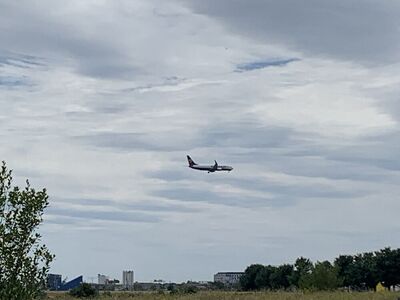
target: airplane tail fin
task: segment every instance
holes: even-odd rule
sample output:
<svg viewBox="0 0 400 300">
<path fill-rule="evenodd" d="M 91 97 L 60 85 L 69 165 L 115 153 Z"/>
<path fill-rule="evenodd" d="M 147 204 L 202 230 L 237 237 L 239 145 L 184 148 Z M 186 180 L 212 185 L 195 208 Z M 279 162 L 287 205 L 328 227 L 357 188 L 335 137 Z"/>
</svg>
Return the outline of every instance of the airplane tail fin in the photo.
<svg viewBox="0 0 400 300">
<path fill-rule="evenodd" d="M 218 168 L 218 164 L 216 160 L 213 162 L 215 162 L 214 166 L 212 168 L 213 171 L 216 171 Z"/>
<path fill-rule="evenodd" d="M 194 165 L 197 165 L 191 158 L 189 155 L 187 155 L 187 159 L 190 167 Z"/>
</svg>

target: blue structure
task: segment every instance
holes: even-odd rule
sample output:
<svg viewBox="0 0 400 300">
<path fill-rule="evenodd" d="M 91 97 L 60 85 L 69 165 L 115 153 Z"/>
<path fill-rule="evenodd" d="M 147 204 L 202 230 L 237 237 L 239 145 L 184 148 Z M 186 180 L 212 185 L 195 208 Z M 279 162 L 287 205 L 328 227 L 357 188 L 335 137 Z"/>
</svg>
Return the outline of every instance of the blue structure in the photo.
<svg viewBox="0 0 400 300">
<path fill-rule="evenodd" d="M 59 290 L 62 284 L 62 276 L 58 274 L 48 274 L 47 279 L 47 288 L 50 290 Z"/>
<path fill-rule="evenodd" d="M 62 284 L 59 290 L 63 291 L 67 291 L 74 288 L 79 286 L 83 281 L 83 276 L 80 276 L 76 278 L 71 280 L 68 282 Z"/>
</svg>

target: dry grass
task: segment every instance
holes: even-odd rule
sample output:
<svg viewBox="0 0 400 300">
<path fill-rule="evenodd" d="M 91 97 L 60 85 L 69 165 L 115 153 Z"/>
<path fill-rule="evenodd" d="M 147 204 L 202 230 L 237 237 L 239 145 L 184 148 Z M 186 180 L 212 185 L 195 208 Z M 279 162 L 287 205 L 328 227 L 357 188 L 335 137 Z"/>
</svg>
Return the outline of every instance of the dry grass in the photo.
<svg viewBox="0 0 400 300">
<path fill-rule="evenodd" d="M 161 294 L 154 292 L 155 293 L 125 292 L 114 292 L 106 294 L 102 294 L 96 299 L 107 300 L 127 300 L 131 299 L 138 300 L 216 300 L 400 300 L 400 293 L 394 293 L 386 292 L 382 293 L 364 292 L 356 292 L 352 293 L 342 292 L 316 292 L 308 293 L 286 292 L 232 292 L 200 292 L 195 294 L 177 295 Z M 48 293 L 48 299 L 61 300 L 70 300 L 77 299 L 70 296 L 65 293 Z"/>
</svg>

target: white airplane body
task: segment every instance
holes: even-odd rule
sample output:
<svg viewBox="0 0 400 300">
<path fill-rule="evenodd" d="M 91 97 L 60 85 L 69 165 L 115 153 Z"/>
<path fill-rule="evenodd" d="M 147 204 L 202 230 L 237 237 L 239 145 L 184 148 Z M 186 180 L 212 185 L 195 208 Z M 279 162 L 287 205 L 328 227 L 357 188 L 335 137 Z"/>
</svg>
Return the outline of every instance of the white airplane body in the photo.
<svg viewBox="0 0 400 300">
<path fill-rule="evenodd" d="M 221 171 L 227 171 L 229 172 L 234 169 L 230 166 L 220 166 L 215 160 L 215 164 L 210 166 L 211 165 L 199 165 L 194 162 L 190 157 L 191 156 L 187 155 L 188 163 L 189 163 L 189 167 L 196 170 L 207 171 L 208 171 L 208 173 L 212 172 Z"/>
</svg>

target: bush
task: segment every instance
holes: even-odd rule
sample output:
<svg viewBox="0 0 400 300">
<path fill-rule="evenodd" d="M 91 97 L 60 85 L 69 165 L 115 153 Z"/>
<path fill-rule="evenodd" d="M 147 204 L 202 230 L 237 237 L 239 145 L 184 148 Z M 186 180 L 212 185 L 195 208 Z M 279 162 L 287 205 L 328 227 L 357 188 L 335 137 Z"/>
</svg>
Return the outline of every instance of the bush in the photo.
<svg viewBox="0 0 400 300">
<path fill-rule="evenodd" d="M 90 298 L 98 296 L 98 291 L 89 284 L 87 283 L 82 283 L 81 285 L 71 290 L 70 290 L 69 294 L 72 296 L 80 298 Z"/>
<path fill-rule="evenodd" d="M 198 288 L 196 286 L 190 285 L 185 285 L 182 289 L 182 293 L 187 294 L 194 294 L 198 292 Z"/>
</svg>

